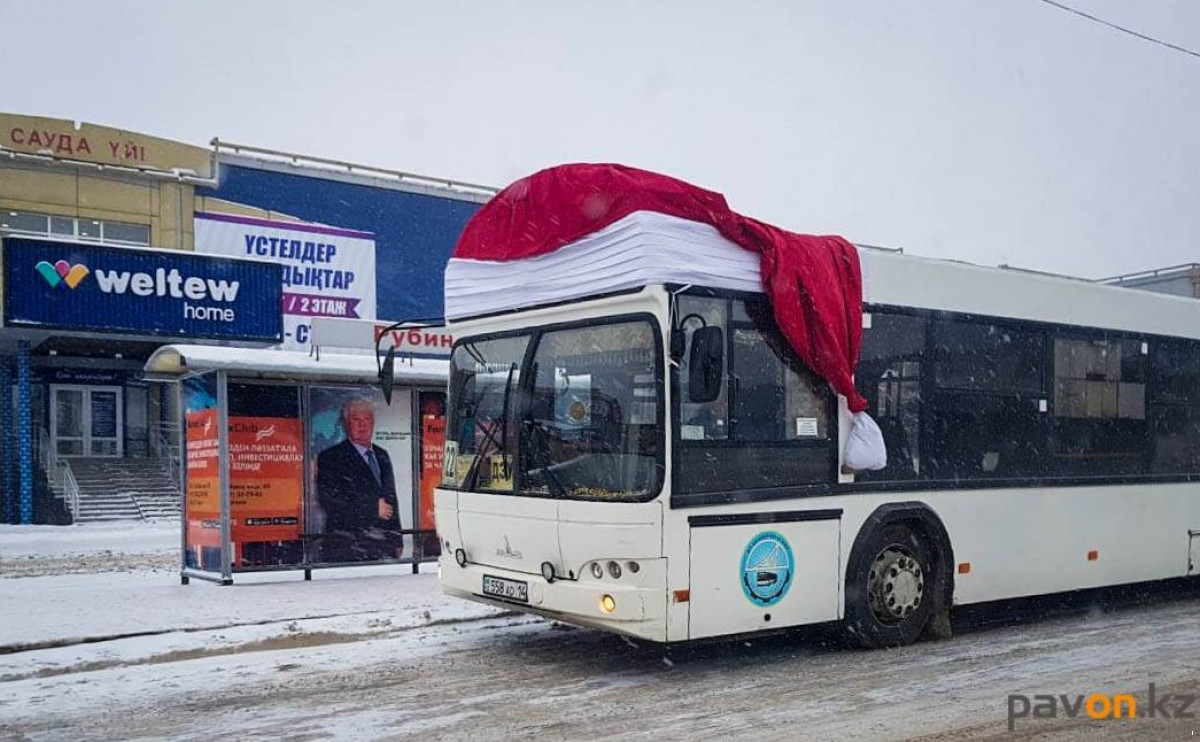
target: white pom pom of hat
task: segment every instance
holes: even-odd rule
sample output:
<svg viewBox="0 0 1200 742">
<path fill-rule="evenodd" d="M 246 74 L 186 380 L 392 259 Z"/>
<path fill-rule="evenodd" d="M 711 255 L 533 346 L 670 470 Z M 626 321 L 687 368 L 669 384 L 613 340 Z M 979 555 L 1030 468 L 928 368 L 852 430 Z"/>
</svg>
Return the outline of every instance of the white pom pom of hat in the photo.
<svg viewBox="0 0 1200 742">
<path fill-rule="evenodd" d="M 885 468 L 887 461 L 887 453 L 881 430 L 875 421 L 865 412 L 854 413 L 851 429 L 846 442 L 843 464 L 846 468 L 854 470 L 879 470 Z"/>
</svg>

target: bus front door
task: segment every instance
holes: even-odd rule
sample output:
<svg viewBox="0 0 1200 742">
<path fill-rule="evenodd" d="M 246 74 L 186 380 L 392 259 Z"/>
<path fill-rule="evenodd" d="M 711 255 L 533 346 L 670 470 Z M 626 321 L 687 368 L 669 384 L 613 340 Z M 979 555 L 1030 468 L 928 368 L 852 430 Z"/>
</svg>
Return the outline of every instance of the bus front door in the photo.
<svg viewBox="0 0 1200 742">
<path fill-rule="evenodd" d="M 719 635 L 749 632 L 835 620 L 839 618 L 840 519 L 835 515 L 815 520 L 807 513 L 776 513 L 776 522 L 760 522 L 763 514 L 747 514 L 745 523 L 737 523 L 737 516 L 700 516 L 691 518 L 689 638 L 694 639 Z"/>
</svg>

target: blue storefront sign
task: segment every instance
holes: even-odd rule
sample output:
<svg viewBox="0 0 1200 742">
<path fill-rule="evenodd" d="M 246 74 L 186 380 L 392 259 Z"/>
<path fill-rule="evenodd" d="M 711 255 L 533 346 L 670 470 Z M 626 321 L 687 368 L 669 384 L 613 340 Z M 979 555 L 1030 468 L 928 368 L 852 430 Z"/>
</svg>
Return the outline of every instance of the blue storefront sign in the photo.
<svg viewBox="0 0 1200 742">
<path fill-rule="evenodd" d="M 225 339 L 258 342 L 280 342 L 282 335 L 282 268 L 277 264 L 164 251 L 94 245 L 34 238 L 7 238 L 3 239 L 4 319 L 5 326 L 174 337 Z"/>
</svg>

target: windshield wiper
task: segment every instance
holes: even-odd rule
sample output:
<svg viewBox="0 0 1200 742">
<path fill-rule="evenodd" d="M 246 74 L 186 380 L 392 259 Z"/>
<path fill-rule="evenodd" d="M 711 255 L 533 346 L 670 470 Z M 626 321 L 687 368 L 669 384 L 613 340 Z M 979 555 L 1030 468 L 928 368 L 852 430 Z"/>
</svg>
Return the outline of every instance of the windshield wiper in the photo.
<svg viewBox="0 0 1200 742">
<path fill-rule="evenodd" d="M 484 429 L 484 439 L 475 455 L 473 462 L 464 480 L 463 486 L 469 491 L 474 491 L 476 487 L 481 463 L 484 458 L 482 451 L 495 449 L 496 454 L 500 455 L 502 463 L 507 455 L 508 423 L 513 375 L 517 368 L 517 363 L 510 363 L 502 403 L 501 420 L 499 425 L 490 425 Z M 498 429 L 500 440 L 496 439 Z"/>
<path fill-rule="evenodd" d="M 545 431 L 541 424 L 531 418 L 525 419 L 525 424 L 532 433 L 531 438 L 536 438 L 537 442 L 531 441 L 533 451 L 537 456 L 541 467 L 540 471 L 547 482 L 547 488 L 552 497 L 559 499 L 567 499 L 568 495 L 565 487 L 557 475 L 551 468 L 551 463 L 549 453 L 549 447 Z"/>
<path fill-rule="evenodd" d="M 542 424 L 534 419 L 534 405 L 530 404 L 527 409 L 525 416 L 522 421 L 523 427 L 530 432 L 531 457 L 537 457 L 531 463 L 536 466 L 540 466 L 543 476 L 547 483 L 547 490 L 552 497 L 560 499 L 567 499 L 568 495 L 565 487 L 551 467 L 549 447 L 546 431 Z M 535 386 L 538 375 L 539 364 L 535 361 L 531 365 L 530 376 Z"/>
<path fill-rule="evenodd" d="M 475 346 L 475 344 L 471 342 L 465 342 L 460 347 L 466 351 L 471 357 L 474 360 L 482 366 L 486 367 L 486 362 L 482 355 Z"/>
</svg>

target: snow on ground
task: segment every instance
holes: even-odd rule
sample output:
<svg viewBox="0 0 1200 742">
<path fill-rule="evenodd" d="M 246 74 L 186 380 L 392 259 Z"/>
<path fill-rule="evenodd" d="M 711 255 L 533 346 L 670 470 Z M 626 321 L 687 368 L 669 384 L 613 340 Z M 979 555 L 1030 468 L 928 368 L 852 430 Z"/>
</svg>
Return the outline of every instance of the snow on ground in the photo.
<svg viewBox="0 0 1200 742">
<path fill-rule="evenodd" d="M 0 559 L 35 556 L 42 557 L 58 557 L 71 555 L 114 552 L 135 553 L 179 552 L 181 532 L 179 520 L 164 520 L 155 522 L 123 521 L 72 526 L 25 526 L 0 524 Z"/>
<path fill-rule="evenodd" d="M 411 565 L 366 566 L 314 571 L 312 581 L 304 581 L 300 571 L 235 574 L 235 585 L 222 586 L 195 579 L 183 586 L 178 575 L 179 525 L 149 525 L 140 523 L 69 528 L 31 527 L 27 534 L 9 526 L 0 532 L 0 597 L 5 605 L 21 606 L 21 614 L 37 619 L 7 621 L 0 632 L 0 661 L 16 649 L 139 639 L 131 644 L 143 645 L 149 637 L 159 637 L 159 645 L 180 650 L 177 637 L 174 644 L 161 644 L 163 635 L 239 630 L 248 641 L 258 641 L 272 634 L 353 632 L 374 633 L 379 628 L 460 619 L 464 616 L 489 615 L 496 610 L 443 599 L 436 585 L 435 565 L 422 565 L 423 574 L 411 574 Z M 33 577 L 19 567 L 35 561 L 45 568 Z M 77 571 L 74 567 L 90 562 L 91 571 Z"/>
<path fill-rule="evenodd" d="M 151 523 L 135 522 L 100 523 L 75 526 L 26 526 L 0 525 L 0 577 L 33 576 L 71 572 L 90 572 L 136 568 L 157 567 L 167 569 L 178 565 L 180 548 L 180 525 L 178 519 Z"/>
<path fill-rule="evenodd" d="M 37 620 L 14 621 L 0 632 L 0 653 L 16 646 L 38 647 L 177 632 L 215 631 L 251 624 L 275 626 L 276 633 L 284 632 L 289 621 L 327 619 L 320 630 L 335 630 L 343 624 L 370 630 L 372 622 L 388 621 L 401 626 L 492 612 L 484 607 L 443 598 L 431 571 L 413 576 L 407 567 L 392 566 L 316 571 L 312 582 L 304 582 L 299 573 L 237 575 L 231 587 L 196 581 L 184 587 L 174 573 L 149 571 L 62 575 L 0 581 L 0 594 L 5 604 L 21 606 L 21 611 Z"/>
<path fill-rule="evenodd" d="M 117 527 L 110 538 L 89 534 L 93 556 L 108 553 L 123 568 L 0 579 L 0 736 L 39 739 L 274 739 L 280 737 L 360 740 L 435 735 L 439 738 L 693 739 L 715 737 L 785 739 L 1092 739 L 1180 739 L 1200 730 L 1194 719 L 1147 719 L 1147 684 L 1155 682 L 1159 694 L 1200 694 L 1200 587 L 1176 582 L 1142 596 L 1076 600 L 1059 609 L 1035 604 L 958 612 L 955 640 L 880 652 L 849 651 L 820 629 L 767 638 L 702 645 L 671 655 L 599 632 L 579 630 L 444 597 L 431 569 L 414 576 L 406 566 L 316 571 L 312 583 L 295 573 L 239 575 L 233 587 L 194 582 L 182 587 L 175 570 L 138 567 L 127 551 L 149 534 L 124 537 Z M 1136 693 L 1143 718 L 1116 721 L 1026 719 L 1007 732 L 1008 694 L 1074 694 Z M 67 556 L 84 547 L 20 544 L 22 533 L 0 533 L 0 554 L 42 558 L 40 547 Z M 30 543 L 45 536 L 30 530 Z"/>
</svg>

